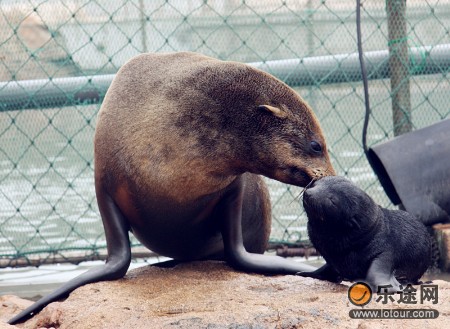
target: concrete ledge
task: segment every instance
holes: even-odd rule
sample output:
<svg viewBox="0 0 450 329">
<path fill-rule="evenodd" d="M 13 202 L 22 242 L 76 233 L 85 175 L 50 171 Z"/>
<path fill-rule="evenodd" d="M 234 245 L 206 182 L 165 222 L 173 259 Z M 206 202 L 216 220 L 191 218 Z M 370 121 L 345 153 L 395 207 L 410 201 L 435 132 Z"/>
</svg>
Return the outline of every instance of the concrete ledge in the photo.
<svg viewBox="0 0 450 329">
<path fill-rule="evenodd" d="M 433 228 L 437 243 L 440 255 L 439 265 L 441 270 L 446 272 L 450 272 L 450 224 L 435 224 Z"/>
</svg>

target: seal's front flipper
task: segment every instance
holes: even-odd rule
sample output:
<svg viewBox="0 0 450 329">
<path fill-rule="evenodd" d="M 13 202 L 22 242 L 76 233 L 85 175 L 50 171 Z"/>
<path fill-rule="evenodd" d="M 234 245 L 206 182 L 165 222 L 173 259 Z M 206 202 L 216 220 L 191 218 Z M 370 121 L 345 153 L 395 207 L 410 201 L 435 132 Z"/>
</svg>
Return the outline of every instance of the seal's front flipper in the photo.
<svg viewBox="0 0 450 329">
<path fill-rule="evenodd" d="M 235 268 L 247 272 L 252 272 L 268 274 L 294 274 L 298 272 L 309 271 L 313 271 L 317 268 L 308 265 L 288 260 L 278 256 L 271 256 L 247 252 L 244 246 L 242 230 L 242 208 L 244 196 L 245 180 L 241 174 L 230 186 L 228 190 L 222 197 L 215 211 L 220 218 L 221 224 L 221 230 L 224 246 L 224 250 L 226 261 Z"/>
<path fill-rule="evenodd" d="M 366 277 L 366 281 L 371 287 L 374 292 L 378 292 L 380 288 L 383 292 L 385 289 L 389 292 L 393 292 L 400 291 L 400 284 L 395 277 L 393 273 L 393 264 L 392 255 L 389 253 L 383 253 L 373 260 L 368 270 Z"/>
<path fill-rule="evenodd" d="M 53 292 L 43 297 L 35 303 L 8 321 L 9 324 L 15 324 L 27 320 L 41 310 L 50 303 L 66 297 L 75 289 L 86 284 L 106 280 L 114 280 L 123 277 L 128 269 L 131 259 L 131 253 L 129 241 L 127 221 L 122 214 L 112 199 L 105 193 L 100 193 L 97 190 L 97 196 L 99 208 L 103 221 L 106 237 L 108 254 L 108 258 L 105 264 L 101 266 L 93 268 L 69 281 Z"/>
<path fill-rule="evenodd" d="M 310 272 L 300 272 L 296 273 L 297 275 L 305 277 L 309 277 L 322 280 L 326 280 L 331 282 L 338 283 L 342 282 L 342 278 L 336 270 L 328 264 L 326 264 L 314 271 Z"/>
</svg>

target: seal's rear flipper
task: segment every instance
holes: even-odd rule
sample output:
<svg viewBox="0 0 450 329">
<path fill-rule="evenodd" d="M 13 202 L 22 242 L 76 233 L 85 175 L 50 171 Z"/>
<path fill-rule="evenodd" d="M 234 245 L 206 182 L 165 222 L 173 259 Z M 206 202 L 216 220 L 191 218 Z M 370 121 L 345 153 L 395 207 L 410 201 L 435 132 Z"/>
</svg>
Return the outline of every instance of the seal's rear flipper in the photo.
<svg viewBox="0 0 450 329">
<path fill-rule="evenodd" d="M 315 279 L 325 280 L 336 283 L 340 283 L 342 280 L 342 278 L 336 270 L 328 264 L 323 265 L 323 266 L 316 270 L 311 272 L 299 272 L 295 274 L 297 275 L 306 277 L 317 278 Z"/>
<path fill-rule="evenodd" d="M 113 200 L 105 193 L 103 194 L 97 193 L 99 208 L 101 214 L 106 235 L 106 239 L 108 252 L 108 257 L 106 264 L 91 269 L 66 283 L 59 288 L 48 295 L 43 297 L 35 303 L 8 321 L 11 325 L 24 321 L 30 318 L 50 303 L 66 297 L 75 289 L 86 284 L 106 280 L 115 280 L 123 277 L 128 269 L 131 259 L 131 253 L 129 241 L 127 222 Z"/>
<path fill-rule="evenodd" d="M 393 269 L 392 256 L 390 253 L 383 253 L 373 260 L 367 272 L 366 279 L 365 281 L 369 284 L 374 292 L 376 292 L 381 288 L 386 287 L 388 292 L 395 292 L 400 291 L 400 284 L 395 277 L 393 273 Z M 387 287 L 390 285 L 392 287 Z"/>
</svg>

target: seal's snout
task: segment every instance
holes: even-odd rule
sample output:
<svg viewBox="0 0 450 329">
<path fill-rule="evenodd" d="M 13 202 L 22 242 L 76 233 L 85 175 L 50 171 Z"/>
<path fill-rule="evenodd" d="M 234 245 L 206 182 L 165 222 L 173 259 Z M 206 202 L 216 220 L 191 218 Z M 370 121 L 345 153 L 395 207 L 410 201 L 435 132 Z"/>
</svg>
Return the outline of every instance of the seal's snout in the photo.
<svg viewBox="0 0 450 329">
<path fill-rule="evenodd" d="M 330 165 L 329 167 L 325 167 L 315 168 L 311 170 L 313 177 L 313 179 L 317 180 L 328 176 L 336 176 L 336 173 L 333 167 Z"/>
</svg>

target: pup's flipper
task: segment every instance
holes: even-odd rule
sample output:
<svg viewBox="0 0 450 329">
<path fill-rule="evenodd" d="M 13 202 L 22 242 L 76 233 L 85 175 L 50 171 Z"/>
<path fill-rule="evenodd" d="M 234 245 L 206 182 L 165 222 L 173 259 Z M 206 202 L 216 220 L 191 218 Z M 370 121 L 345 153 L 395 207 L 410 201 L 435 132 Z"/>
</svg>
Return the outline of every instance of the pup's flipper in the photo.
<svg viewBox="0 0 450 329">
<path fill-rule="evenodd" d="M 400 284 L 395 277 L 393 273 L 393 259 L 391 253 L 383 253 L 373 260 L 368 270 L 365 281 L 369 284 L 374 292 L 380 291 L 395 292 L 400 291 Z"/>
<path fill-rule="evenodd" d="M 342 280 L 342 278 L 336 270 L 328 264 L 326 264 L 314 271 L 308 272 L 299 272 L 295 274 L 297 275 L 306 277 L 317 278 L 315 279 L 325 280 L 336 283 L 340 283 Z"/>
</svg>

